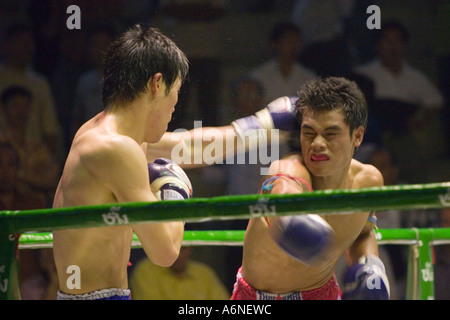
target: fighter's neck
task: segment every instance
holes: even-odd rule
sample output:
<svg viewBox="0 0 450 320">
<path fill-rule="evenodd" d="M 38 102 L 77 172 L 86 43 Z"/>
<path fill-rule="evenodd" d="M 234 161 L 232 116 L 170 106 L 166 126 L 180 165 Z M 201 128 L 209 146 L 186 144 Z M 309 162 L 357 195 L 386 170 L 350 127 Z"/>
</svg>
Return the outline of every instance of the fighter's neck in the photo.
<svg viewBox="0 0 450 320">
<path fill-rule="evenodd" d="M 313 190 L 339 189 L 347 189 L 351 188 L 352 184 L 352 180 L 350 176 L 349 170 L 342 170 L 341 172 L 336 174 L 325 176 L 311 176 Z"/>
<path fill-rule="evenodd" d="M 129 136 L 140 144 L 144 141 L 145 131 L 145 125 L 147 117 L 145 113 L 144 108 L 137 103 L 133 103 L 123 107 L 117 107 L 109 111 L 105 112 L 105 124 L 113 130 L 122 135 Z"/>
</svg>

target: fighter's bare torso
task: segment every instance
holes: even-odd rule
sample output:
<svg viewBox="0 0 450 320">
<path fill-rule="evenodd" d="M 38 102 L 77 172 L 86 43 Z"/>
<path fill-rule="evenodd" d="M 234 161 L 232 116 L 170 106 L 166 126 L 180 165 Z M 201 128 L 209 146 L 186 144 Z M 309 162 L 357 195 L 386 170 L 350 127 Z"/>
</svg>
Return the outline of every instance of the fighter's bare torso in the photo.
<svg viewBox="0 0 450 320">
<path fill-rule="evenodd" d="M 60 289 L 64 292 L 75 294 L 88 292 L 102 288 L 127 288 L 126 270 L 129 259 L 132 236 L 132 228 L 128 226 L 62 230 L 53 232 L 54 240 L 54 254 L 60 282 Z M 123 153 L 123 156 L 136 157 L 145 162 L 145 154 L 136 142 L 130 138 L 116 133 L 113 125 L 105 119 L 105 115 L 101 113 L 83 126 L 78 132 L 74 140 L 64 168 L 63 174 L 58 186 L 54 202 L 54 208 L 62 207 L 111 203 L 119 202 L 107 180 L 98 178 L 106 174 L 108 162 L 101 159 L 107 156 L 110 148 L 116 148 L 113 152 Z M 67 280 L 71 274 L 67 268 L 74 265 L 81 271 L 81 288 L 74 287 L 74 283 Z M 110 172 L 111 177 L 117 173 Z"/>
<path fill-rule="evenodd" d="M 306 265 L 285 254 L 271 238 L 265 225 L 259 218 L 250 220 L 245 234 L 242 273 L 246 281 L 252 286 L 260 290 L 275 293 L 285 293 L 298 290 L 303 291 L 317 288 L 325 284 L 334 274 L 335 266 L 339 258 L 344 252 L 357 238 L 363 229 L 370 226 L 366 223 L 370 212 L 348 214 L 332 215 L 327 214 L 322 216 L 335 231 L 335 240 L 331 248 L 328 248 L 324 256 L 313 265 Z M 352 159 L 348 176 L 342 188 L 360 188 L 374 186 L 373 175 L 379 176 L 377 172 L 372 166 L 365 165 Z M 291 168 L 302 164 L 299 156 L 281 161 L 289 162 Z M 288 169 L 292 175 L 296 175 L 296 169 Z"/>
</svg>

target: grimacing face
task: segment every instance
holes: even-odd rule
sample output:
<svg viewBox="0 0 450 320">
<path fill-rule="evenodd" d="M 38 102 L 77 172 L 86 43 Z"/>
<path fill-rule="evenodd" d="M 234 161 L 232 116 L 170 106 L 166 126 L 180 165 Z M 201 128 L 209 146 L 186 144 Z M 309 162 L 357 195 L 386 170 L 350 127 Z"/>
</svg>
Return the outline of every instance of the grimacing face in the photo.
<svg viewBox="0 0 450 320">
<path fill-rule="evenodd" d="M 329 111 L 316 112 L 308 111 L 302 117 L 300 140 L 302 148 L 302 155 L 306 166 L 313 175 L 319 177 L 323 177 L 335 174 L 340 170 L 348 170 L 355 148 L 361 144 L 364 132 L 364 128 L 362 126 L 358 128 L 350 135 L 350 127 L 345 123 L 343 113 L 339 110 L 333 110 Z"/>
</svg>

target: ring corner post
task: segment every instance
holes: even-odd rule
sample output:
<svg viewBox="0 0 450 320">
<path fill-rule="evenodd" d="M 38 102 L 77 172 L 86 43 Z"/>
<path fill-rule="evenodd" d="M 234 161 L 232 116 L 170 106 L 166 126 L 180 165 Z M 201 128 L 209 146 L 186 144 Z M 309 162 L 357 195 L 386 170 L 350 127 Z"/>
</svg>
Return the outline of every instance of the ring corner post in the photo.
<svg viewBox="0 0 450 320">
<path fill-rule="evenodd" d="M 9 232 L 10 228 L 1 227 L 0 230 L 0 300 L 20 300 L 18 265 L 17 256 L 16 257 L 18 242 L 19 238 Z M 8 225 L 5 223 L 0 223 L 3 226 Z M 1 218 L 0 216 L 0 222 L 3 222 Z"/>
<path fill-rule="evenodd" d="M 419 288 L 418 295 L 418 299 L 423 300 L 434 300 L 434 278 L 433 255 L 432 243 L 433 239 L 433 229 L 417 229 L 418 241 L 418 271 L 418 284 Z"/>
<path fill-rule="evenodd" d="M 418 266 L 419 253 L 417 244 L 409 245 L 408 254 L 407 272 L 406 295 L 406 300 L 418 300 L 419 283 Z"/>
</svg>

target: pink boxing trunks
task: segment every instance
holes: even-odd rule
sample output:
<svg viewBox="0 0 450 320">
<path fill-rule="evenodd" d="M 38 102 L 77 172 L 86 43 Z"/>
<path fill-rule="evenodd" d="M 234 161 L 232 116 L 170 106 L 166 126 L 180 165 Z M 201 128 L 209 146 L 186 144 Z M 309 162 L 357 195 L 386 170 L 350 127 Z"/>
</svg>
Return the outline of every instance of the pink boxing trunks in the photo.
<svg viewBox="0 0 450 320">
<path fill-rule="evenodd" d="M 271 293 L 258 290 L 250 286 L 242 276 L 240 267 L 238 271 L 236 284 L 235 282 L 231 300 L 341 300 L 342 293 L 338 283 L 334 275 L 326 284 L 321 287 L 316 289 L 305 291 L 296 291 L 280 294 Z"/>
</svg>

